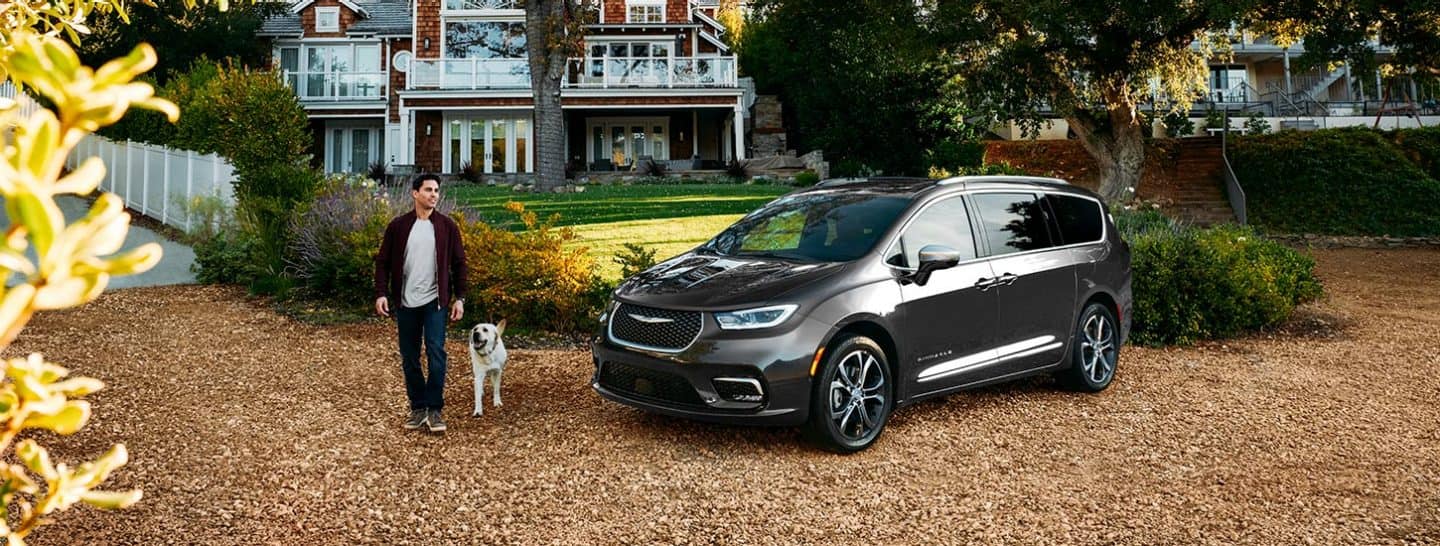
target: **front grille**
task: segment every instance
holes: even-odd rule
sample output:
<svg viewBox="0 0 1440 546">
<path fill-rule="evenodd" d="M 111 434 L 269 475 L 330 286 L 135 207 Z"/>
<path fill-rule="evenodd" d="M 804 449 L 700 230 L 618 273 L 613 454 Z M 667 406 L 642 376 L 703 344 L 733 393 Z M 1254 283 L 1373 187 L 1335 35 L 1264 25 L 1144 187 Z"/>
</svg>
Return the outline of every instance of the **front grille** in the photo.
<svg viewBox="0 0 1440 546">
<path fill-rule="evenodd" d="M 701 312 L 658 309 L 629 304 L 621 304 L 612 316 L 610 328 L 612 339 L 621 343 L 665 350 L 680 350 L 690 345 L 699 334 L 701 327 Z"/>
<path fill-rule="evenodd" d="M 677 375 L 651 370 L 617 362 L 605 362 L 600 366 L 599 383 L 608 389 L 638 398 L 676 405 L 704 407 L 705 405 L 697 393 L 687 380 Z"/>
</svg>

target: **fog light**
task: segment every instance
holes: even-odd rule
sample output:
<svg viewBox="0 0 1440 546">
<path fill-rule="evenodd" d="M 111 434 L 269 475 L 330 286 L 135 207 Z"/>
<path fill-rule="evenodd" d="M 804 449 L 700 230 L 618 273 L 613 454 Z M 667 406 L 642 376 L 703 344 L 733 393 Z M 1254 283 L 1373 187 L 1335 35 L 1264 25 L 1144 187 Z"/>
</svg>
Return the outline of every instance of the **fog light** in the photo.
<svg viewBox="0 0 1440 546">
<path fill-rule="evenodd" d="M 719 377 L 712 380 L 718 395 L 725 400 L 737 402 L 762 402 L 764 398 L 764 390 L 759 380 L 752 378 L 742 378 Z"/>
</svg>

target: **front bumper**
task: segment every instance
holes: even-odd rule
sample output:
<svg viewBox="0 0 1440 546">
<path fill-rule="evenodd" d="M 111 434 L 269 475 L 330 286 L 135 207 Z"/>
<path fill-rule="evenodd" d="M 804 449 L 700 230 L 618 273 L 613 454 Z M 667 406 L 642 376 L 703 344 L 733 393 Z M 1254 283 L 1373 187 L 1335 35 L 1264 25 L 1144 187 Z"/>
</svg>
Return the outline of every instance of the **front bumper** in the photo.
<svg viewBox="0 0 1440 546">
<path fill-rule="evenodd" d="M 594 372 L 591 385 L 600 395 L 615 402 L 657 413 L 710 422 L 733 424 L 793 426 L 807 421 L 811 393 L 810 366 L 817 351 L 829 331 L 829 327 L 801 317 L 793 317 L 789 326 L 753 331 L 721 331 L 710 313 L 705 313 L 703 330 L 693 344 L 682 352 L 668 353 L 625 346 L 611 339 L 604 328 L 592 345 Z M 749 384 L 755 384 L 763 391 L 759 400 L 736 400 L 734 392 L 749 394 Z"/>
</svg>

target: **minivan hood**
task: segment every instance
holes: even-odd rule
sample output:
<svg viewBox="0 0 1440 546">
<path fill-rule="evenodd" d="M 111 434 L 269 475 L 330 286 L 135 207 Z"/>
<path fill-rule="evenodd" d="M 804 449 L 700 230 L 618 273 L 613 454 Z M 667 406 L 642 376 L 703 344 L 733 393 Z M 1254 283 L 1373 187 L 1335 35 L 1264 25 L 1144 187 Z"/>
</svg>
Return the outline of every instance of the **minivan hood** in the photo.
<svg viewBox="0 0 1440 546">
<path fill-rule="evenodd" d="M 690 252 L 670 259 L 624 281 L 615 291 L 618 298 L 638 304 L 662 308 L 687 309 L 738 309 L 766 304 L 799 286 L 824 280 L 844 270 L 847 263 L 821 262 L 793 262 L 767 258 L 720 256 Z"/>
</svg>

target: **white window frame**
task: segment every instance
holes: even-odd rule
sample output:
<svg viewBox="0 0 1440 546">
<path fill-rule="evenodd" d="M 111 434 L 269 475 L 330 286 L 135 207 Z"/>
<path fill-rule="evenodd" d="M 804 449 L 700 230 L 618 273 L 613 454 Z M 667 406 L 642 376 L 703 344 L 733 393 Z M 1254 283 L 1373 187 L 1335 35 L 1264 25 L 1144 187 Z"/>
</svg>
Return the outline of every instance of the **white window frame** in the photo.
<svg viewBox="0 0 1440 546">
<path fill-rule="evenodd" d="M 666 159 L 655 159 L 655 161 L 666 161 L 673 159 L 674 151 L 669 144 L 671 132 L 669 116 L 659 117 L 594 117 L 586 118 L 585 146 L 586 164 L 593 165 L 598 159 L 612 159 L 612 157 L 595 157 L 593 137 L 595 128 L 600 126 L 604 132 L 602 136 L 606 139 L 607 150 L 611 144 L 610 139 L 611 134 L 610 127 L 624 125 L 626 138 L 625 148 L 628 153 L 628 165 L 632 165 L 642 156 L 653 156 L 655 136 L 654 127 L 661 127 L 665 139 Z M 630 130 L 635 126 L 644 126 L 646 135 L 645 150 L 639 151 L 634 150 L 634 142 Z M 612 165 L 612 169 L 619 166 Z"/>
<path fill-rule="evenodd" d="M 485 174 L 526 174 L 533 173 L 535 168 L 535 133 L 533 117 L 514 113 L 497 113 L 467 112 L 444 116 L 443 122 L 442 141 L 442 171 L 448 173 L 459 173 L 463 165 L 455 164 L 450 155 L 450 142 L 456 138 L 460 142 L 460 159 L 472 157 L 474 137 L 470 134 L 474 122 L 482 122 L 488 135 L 479 139 L 488 144 L 492 139 L 489 135 L 494 121 L 502 121 L 507 123 L 506 144 L 507 155 L 504 159 L 505 170 L 497 172 L 488 157 L 479 170 Z M 516 127 L 521 120 L 526 126 L 523 137 L 526 142 L 525 167 L 523 171 L 518 169 L 519 159 L 517 140 L 521 140 L 521 133 Z M 459 133 L 455 131 L 458 123 Z"/>
<path fill-rule="evenodd" d="M 313 74 L 323 74 L 326 81 L 347 74 L 381 74 L 379 88 L 383 91 L 373 100 L 384 100 L 383 90 L 388 83 L 384 61 L 381 55 L 383 47 L 379 41 L 369 41 L 359 42 L 337 39 L 323 39 L 303 42 L 287 42 L 275 45 L 273 52 L 277 68 L 279 67 L 281 49 L 298 48 L 298 60 L 295 81 L 291 82 L 292 88 L 301 100 L 327 98 L 334 97 L 329 91 L 329 83 L 325 84 L 327 92 L 316 95 L 308 95 L 309 83 L 306 77 Z M 323 69 L 315 72 L 310 69 L 309 58 L 312 50 L 333 48 L 334 47 L 348 48 L 349 65 L 346 70 L 335 70 L 329 57 L 325 55 Z M 376 70 L 363 72 L 356 70 L 361 59 L 360 48 L 375 48 L 374 55 L 364 57 L 375 62 Z"/>
<path fill-rule="evenodd" d="M 328 7 L 315 7 L 315 32 L 340 32 L 340 7 L 336 6 Z M 324 22 L 327 17 L 334 19 L 329 25 Z"/>
<path fill-rule="evenodd" d="M 344 172 L 363 173 L 367 171 L 370 163 L 377 161 L 383 161 L 383 156 L 379 154 L 384 147 L 384 129 L 381 123 L 366 123 L 342 121 L 331 121 L 326 123 L 324 149 L 325 147 L 324 170 L 327 174 L 334 174 L 337 161 L 348 164 L 352 158 L 348 155 L 352 150 L 355 130 L 367 130 L 367 164 L 362 166 L 348 165 L 352 170 Z M 342 143 L 340 149 L 335 149 L 334 140 L 336 132 L 340 133 Z"/>
<path fill-rule="evenodd" d="M 647 23 L 666 23 L 666 0 L 626 0 L 626 23 L 634 24 L 638 23 L 642 24 Z M 641 12 L 640 20 L 637 20 L 635 8 L 641 8 Z M 649 8 L 655 8 L 657 17 L 652 18 L 652 14 Z"/>
</svg>

